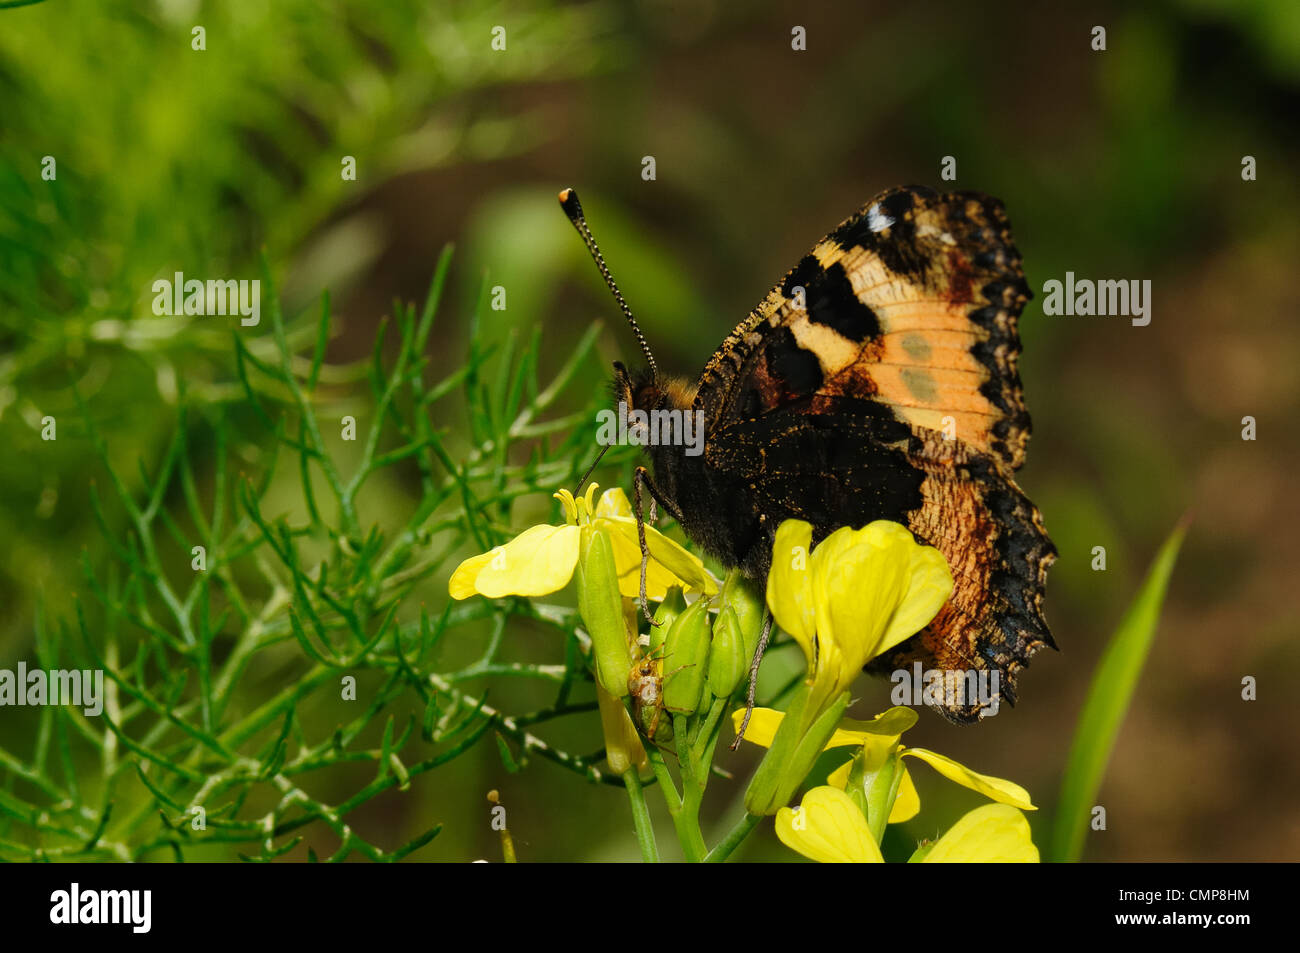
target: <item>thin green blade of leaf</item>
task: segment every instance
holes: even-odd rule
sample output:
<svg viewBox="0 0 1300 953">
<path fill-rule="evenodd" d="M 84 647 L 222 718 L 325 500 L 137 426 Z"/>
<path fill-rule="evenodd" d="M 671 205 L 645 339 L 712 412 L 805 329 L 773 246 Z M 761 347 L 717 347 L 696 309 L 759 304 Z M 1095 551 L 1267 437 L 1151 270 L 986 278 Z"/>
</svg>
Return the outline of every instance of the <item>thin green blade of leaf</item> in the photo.
<svg viewBox="0 0 1300 953">
<path fill-rule="evenodd" d="M 498 746 L 498 750 L 504 766 L 509 773 L 513 774 L 519 772 L 521 765 L 514 757 L 505 739 L 499 731 L 495 733 Z"/>
<path fill-rule="evenodd" d="M 1096 670 L 1078 723 L 1064 777 L 1051 840 L 1050 858 L 1057 862 L 1074 862 L 1081 858 L 1090 815 L 1107 765 L 1153 641 L 1170 578 L 1188 524 L 1181 521 L 1161 547 L 1143 583 L 1112 636 Z"/>
</svg>

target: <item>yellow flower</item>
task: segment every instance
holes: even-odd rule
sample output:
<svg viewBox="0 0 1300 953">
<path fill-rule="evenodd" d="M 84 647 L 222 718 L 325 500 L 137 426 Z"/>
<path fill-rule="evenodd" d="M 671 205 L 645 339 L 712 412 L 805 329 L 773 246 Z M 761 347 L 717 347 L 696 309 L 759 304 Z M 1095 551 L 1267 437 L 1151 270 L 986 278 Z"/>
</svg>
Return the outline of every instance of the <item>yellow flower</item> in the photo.
<svg viewBox="0 0 1300 953">
<path fill-rule="evenodd" d="M 807 857 L 822 863 L 859 863 L 882 862 L 883 858 L 866 819 L 848 794 L 836 787 L 822 786 L 808 791 L 798 809 L 782 808 L 776 816 L 776 833 L 784 844 Z M 980 862 L 1039 862 L 1039 853 L 1032 841 L 1029 825 L 1022 812 L 1006 804 L 989 804 L 968 812 L 934 844 L 922 847 L 912 859 L 927 863 Z"/>
<path fill-rule="evenodd" d="M 1022 812 L 1007 804 L 989 804 L 968 812 L 931 847 L 921 856 L 921 863 L 953 863 L 976 862 L 999 863 L 1039 863 L 1039 850 L 1032 842 L 1029 824 Z"/>
<path fill-rule="evenodd" d="M 567 522 L 563 526 L 533 525 L 511 541 L 460 563 L 449 581 L 449 592 L 454 599 L 465 599 L 477 593 L 493 599 L 507 595 L 538 596 L 555 592 L 567 585 L 593 532 L 603 532 L 609 539 L 614 555 L 620 593 L 627 597 L 639 596 L 641 554 L 635 518 L 624 492 L 618 488 L 609 489 L 594 503 L 596 484 L 591 484 L 583 497 L 577 499 L 566 489 L 553 494 L 563 506 Z M 650 556 L 646 576 L 647 598 L 661 600 L 671 587 L 693 589 L 713 596 L 719 585 L 698 558 L 648 524 L 644 528 Z"/>
<path fill-rule="evenodd" d="M 786 846 L 820 863 L 850 863 L 883 862 L 883 858 L 864 816 L 845 792 L 837 788 L 822 785 L 807 792 L 799 808 L 782 807 L 777 813 L 775 825 L 778 837 Z"/>
<path fill-rule="evenodd" d="M 932 620 L 952 592 L 952 579 L 943 555 L 935 548 L 917 544 L 906 527 L 887 521 L 875 521 L 860 529 L 841 527 L 812 549 L 812 524 L 798 520 L 786 520 L 777 528 L 765 598 L 776 622 L 799 643 L 807 660 L 807 676 L 790 699 L 789 718 L 775 734 L 746 795 L 746 810 L 755 815 L 771 814 L 787 804 L 825 745 L 849 702 L 848 689 L 869 660 L 915 634 Z"/>
<path fill-rule="evenodd" d="M 900 735 L 917 721 L 915 711 L 897 705 L 868 721 L 842 719 L 822 750 L 840 747 L 869 747 L 868 761 L 881 760 L 870 755 L 882 755 L 898 744 Z M 982 794 L 995 801 L 1023 810 L 1036 810 L 1026 789 L 1010 781 L 977 773 L 947 757 L 926 749 L 899 746 L 899 755 L 924 761 L 949 780 Z M 744 739 L 763 746 L 770 746 L 785 715 L 773 709 L 755 708 Z M 898 792 L 887 823 L 895 824 L 911 819 L 919 812 L 920 801 L 909 772 L 904 768 Z M 846 789 L 854 761 L 848 761 L 827 778 L 828 785 L 841 790 Z M 732 714 L 734 726 L 738 729 L 744 713 L 739 711 Z"/>
<path fill-rule="evenodd" d="M 882 519 L 857 530 L 844 526 L 811 549 L 812 525 L 801 520 L 787 520 L 777 529 L 766 600 L 777 623 L 797 640 L 804 652 L 819 700 L 832 699 L 850 686 L 868 661 L 919 631 L 932 620 L 951 594 L 953 583 L 945 558 L 937 549 L 916 543 L 909 529 Z"/>
</svg>

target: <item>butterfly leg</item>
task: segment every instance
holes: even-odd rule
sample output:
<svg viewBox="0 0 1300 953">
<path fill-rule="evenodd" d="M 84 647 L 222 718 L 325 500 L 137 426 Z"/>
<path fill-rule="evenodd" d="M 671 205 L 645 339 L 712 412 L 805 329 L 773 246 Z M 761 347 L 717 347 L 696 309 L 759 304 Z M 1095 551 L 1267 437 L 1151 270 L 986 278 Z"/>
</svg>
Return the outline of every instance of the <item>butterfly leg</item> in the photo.
<svg viewBox="0 0 1300 953">
<path fill-rule="evenodd" d="M 652 524 L 657 520 L 656 494 L 645 467 L 637 467 L 634 474 L 634 504 L 641 557 L 639 585 L 639 598 L 644 617 L 654 626 L 660 625 L 649 611 L 646 584 L 646 580 L 649 558 L 649 551 L 645 531 L 645 524 L 642 512 L 642 489 L 643 483 L 650 488 L 650 520 Z"/>
<path fill-rule="evenodd" d="M 744 717 L 736 738 L 730 747 L 733 751 L 737 749 L 743 738 L 754 709 L 757 679 L 759 667 L 770 637 L 773 624 L 773 617 L 770 611 L 765 609 L 763 626 L 758 644 L 750 667 L 746 709 Z"/>
<path fill-rule="evenodd" d="M 641 466 L 634 473 L 634 480 L 639 479 L 650 493 L 652 502 L 662 507 L 669 516 L 680 524 L 685 522 L 680 510 L 671 500 L 666 499 L 654 483 L 645 467 Z"/>
</svg>

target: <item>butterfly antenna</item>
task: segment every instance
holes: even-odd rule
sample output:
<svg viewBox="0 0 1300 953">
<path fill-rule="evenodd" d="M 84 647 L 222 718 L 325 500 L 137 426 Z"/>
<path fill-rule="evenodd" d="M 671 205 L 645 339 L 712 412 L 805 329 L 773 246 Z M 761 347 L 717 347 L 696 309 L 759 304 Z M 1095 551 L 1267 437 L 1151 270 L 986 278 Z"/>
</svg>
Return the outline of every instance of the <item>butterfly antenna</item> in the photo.
<svg viewBox="0 0 1300 953">
<path fill-rule="evenodd" d="M 604 445 L 593 462 L 584 473 L 578 483 L 574 491 L 574 497 L 580 495 L 582 488 L 590 477 L 609 448 L 609 445 Z"/>
<path fill-rule="evenodd" d="M 558 194 L 561 206 L 581 237 L 607 285 L 612 293 L 636 337 L 649 366 L 653 378 L 657 383 L 657 366 L 649 347 L 633 315 L 609 270 L 586 222 L 578 196 L 574 189 L 566 188 Z"/>
</svg>

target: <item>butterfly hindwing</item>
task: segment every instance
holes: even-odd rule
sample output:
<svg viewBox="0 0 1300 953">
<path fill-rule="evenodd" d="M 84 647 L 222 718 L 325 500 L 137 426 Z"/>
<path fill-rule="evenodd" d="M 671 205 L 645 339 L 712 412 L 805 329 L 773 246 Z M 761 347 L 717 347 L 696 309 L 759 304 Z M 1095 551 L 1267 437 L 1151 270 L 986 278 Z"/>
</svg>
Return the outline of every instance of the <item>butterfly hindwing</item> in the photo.
<svg viewBox="0 0 1300 953">
<path fill-rule="evenodd" d="M 884 674 L 922 660 L 923 667 L 946 671 L 998 671 L 997 695 L 1014 705 L 1016 694 L 1016 677 L 1035 652 L 1044 646 L 1056 647 L 1041 610 L 1047 573 L 1056 555 L 1038 511 L 1003 466 L 965 446 L 930 431 L 915 435 L 908 458 L 924 475 L 921 492 L 925 502 L 904 521 L 917 537 L 941 550 L 955 579 L 953 594 L 928 627 L 871 665 L 873 671 Z M 957 722 L 978 720 L 986 706 L 975 699 L 943 704 L 942 713 Z"/>
</svg>

